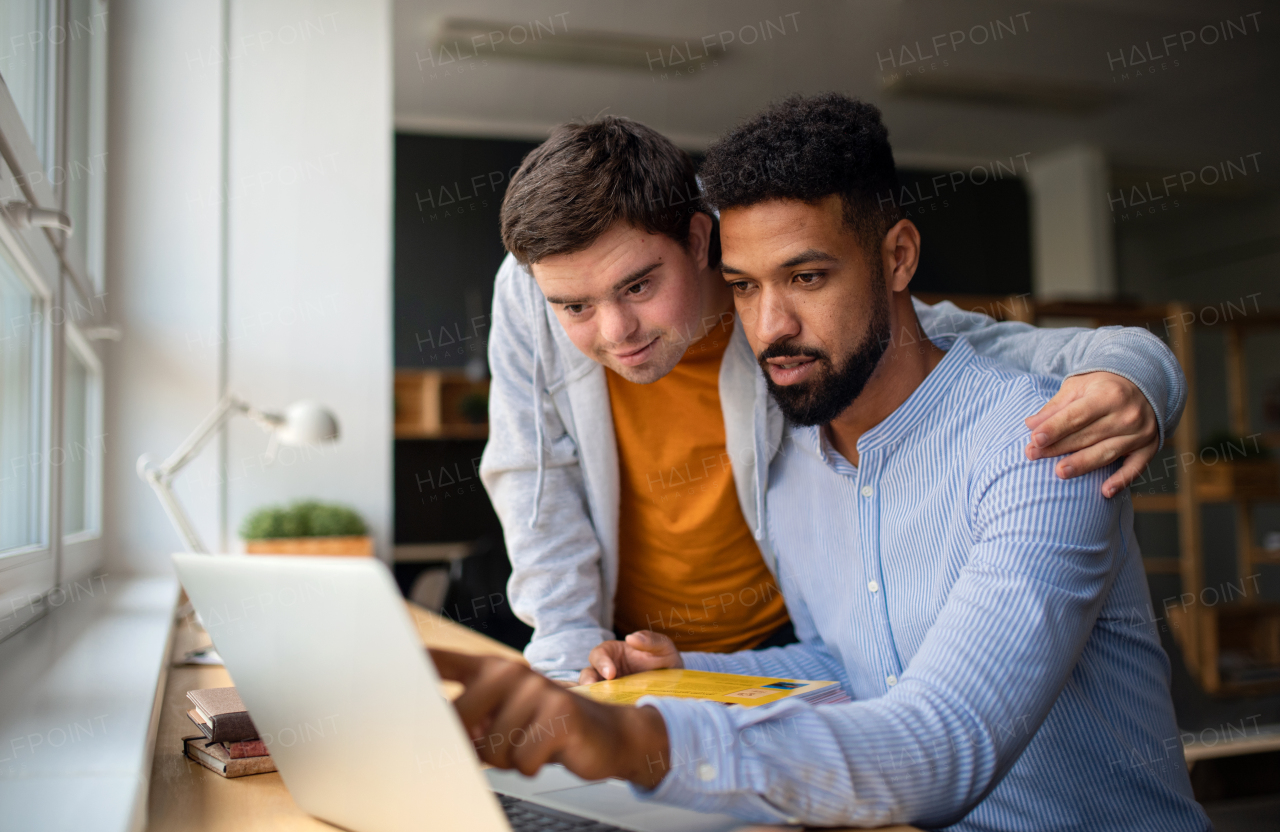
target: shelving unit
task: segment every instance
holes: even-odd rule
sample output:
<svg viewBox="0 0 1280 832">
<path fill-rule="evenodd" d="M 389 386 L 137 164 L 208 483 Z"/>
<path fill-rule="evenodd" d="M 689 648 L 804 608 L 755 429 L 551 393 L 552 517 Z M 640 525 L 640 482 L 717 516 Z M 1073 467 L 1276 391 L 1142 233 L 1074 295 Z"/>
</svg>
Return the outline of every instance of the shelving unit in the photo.
<svg viewBox="0 0 1280 832">
<path fill-rule="evenodd" d="M 1177 574 L 1181 581 L 1179 603 L 1155 613 L 1167 619 L 1189 670 L 1206 692 L 1217 695 L 1264 695 L 1280 692 L 1280 605 L 1261 601 L 1255 576 L 1260 565 L 1280 565 L 1280 553 L 1268 553 L 1258 545 L 1252 510 L 1258 503 L 1280 503 L 1280 464 L 1271 459 L 1230 458 L 1204 450 L 1200 429 L 1195 354 L 1198 310 L 1181 303 L 1148 306 L 1081 302 L 1035 302 L 1026 297 L 949 296 L 919 295 L 925 301 L 950 300 L 962 309 L 982 312 L 998 319 L 1042 323 L 1054 321 L 1087 326 L 1121 325 L 1146 327 L 1166 340 L 1183 368 L 1188 388 L 1187 404 L 1171 443 L 1176 462 L 1159 487 L 1141 485 L 1131 494 L 1135 511 L 1177 514 L 1179 558 L 1144 558 L 1147 573 Z M 1238 437 L 1252 436 L 1261 446 L 1274 450 L 1280 443 L 1276 434 L 1250 430 L 1245 342 L 1251 332 L 1280 329 L 1280 313 L 1253 311 L 1214 323 L 1226 333 L 1225 371 L 1231 431 Z M 1202 508 L 1212 503 L 1231 503 L 1235 510 L 1236 582 L 1206 587 Z"/>
<path fill-rule="evenodd" d="M 487 413 L 488 380 L 473 382 L 461 372 L 430 369 L 426 370 L 397 370 L 394 379 L 394 438 L 435 439 L 482 439 L 488 436 L 487 417 L 477 420 L 473 417 Z M 468 413 L 468 400 L 480 408 L 478 414 Z"/>
</svg>

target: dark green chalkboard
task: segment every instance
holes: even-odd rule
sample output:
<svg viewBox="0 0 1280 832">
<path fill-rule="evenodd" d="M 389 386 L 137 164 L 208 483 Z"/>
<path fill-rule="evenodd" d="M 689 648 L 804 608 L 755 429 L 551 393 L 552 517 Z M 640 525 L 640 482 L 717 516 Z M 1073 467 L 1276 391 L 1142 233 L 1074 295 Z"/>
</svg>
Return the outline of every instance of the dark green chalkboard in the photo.
<svg viewBox="0 0 1280 832">
<path fill-rule="evenodd" d="M 395 140 L 394 340 L 397 368 L 464 367 L 471 358 L 484 355 L 494 275 L 504 256 L 498 228 L 499 208 L 509 180 L 525 155 L 538 144 L 534 142 L 397 134 Z"/>
</svg>

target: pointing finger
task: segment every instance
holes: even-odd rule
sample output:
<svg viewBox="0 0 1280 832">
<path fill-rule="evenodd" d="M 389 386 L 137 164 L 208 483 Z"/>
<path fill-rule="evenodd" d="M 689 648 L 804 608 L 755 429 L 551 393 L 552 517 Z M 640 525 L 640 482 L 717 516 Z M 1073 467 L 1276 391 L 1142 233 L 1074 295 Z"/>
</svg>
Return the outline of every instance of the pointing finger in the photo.
<svg viewBox="0 0 1280 832">
<path fill-rule="evenodd" d="M 442 678 L 460 682 L 466 685 L 479 671 L 484 660 L 480 657 L 445 650 L 429 649 L 428 652 Z"/>
</svg>

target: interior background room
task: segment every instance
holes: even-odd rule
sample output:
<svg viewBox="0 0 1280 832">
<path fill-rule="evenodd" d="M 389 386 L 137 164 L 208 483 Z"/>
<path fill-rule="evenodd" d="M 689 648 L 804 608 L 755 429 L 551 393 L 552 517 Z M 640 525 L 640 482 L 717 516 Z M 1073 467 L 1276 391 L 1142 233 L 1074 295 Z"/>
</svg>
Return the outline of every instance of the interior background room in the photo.
<svg viewBox="0 0 1280 832">
<path fill-rule="evenodd" d="M 1269 163 L 1278 134 L 1267 70 L 1276 60 L 1261 5 L 1149 2 L 953 3 L 579 3 L 400 3 L 396 9 L 395 358 L 403 377 L 426 368 L 463 372 L 482 353 L 492 276 L 504 252 L 493 233 L 504 188 L 517 163 L 557 122 L 607 113 L 627 115 L 659 128 L 696 156 L 717 134 L 789 91 L 845 90 L 882 106 L 906 191 L 901 207 L 921 227 L 924 246 L 915 291 L 1153 304 L 1183 301 L 1196 315 L 1196 416 L 1201 440 L 1232 432 L 1225 319 L 1277 307 L 1280 204 Z M 476 554 L 465 563 L 444 607 L 520 644 L 529 632 L 500 610 L 468 602 L 500 588 L 505 566 L 498 528 L 482 489 L 457 475 L 473 474 L 483 438 L 417 439 L 410 424 L 395 440 L 395 541 L 401 545 L 477 539 Z M 1209 695 L 1166 624 L 1163 634 L 1175 668 L 1175 694 L 1183 727 L 1220 730 L 1280 722 L 1277 686 L 1253 686 L 1246 695 Z M 1204 570 L 1200 604 L 1244 587 L 1262 605 L 1280 601 L 1280 567 L 1263 563 L 1239 575 L 1236 506 L 1226 502 L 1200 506 Z M 1277 792 L 1278 754 L 1201 762 L 1195 776 L 1202 798 L 1241 801 L 1214 811 L 1219 824 L 1254 823 L 1252 795 Z M 1258 328 L 1244 337 L 1250 431 L 1280 439 L 1280 330 Z M 1153 603 L 1180 596 L 1178 514 L 1142 511 L 1136 521 L 1150 565 Z M 1250 505 L 1259 549 L 1280 526 L 1276 503 Z M 1155 465 L 1142 490 L 1159 493 L 1170 487 L 1156 478 L 1178 459 L 1171 449 Z M 1272 633 L 1271 660 L 1280 660 L 1280 633 Z M 642 60 L 622 67 L 629 49 L 645 52 Z M 1060 317 L 1044 324 L 1092 323 Z M 1266 546 L 1274 563 L 1280 540 Z"/>
<path fill-rule="evenodd" d="M 171 453 L 228 391 L 269 412 L 309 398 L 331 409 L 340 424 L 339 441 L 267 453 L 267 435 L 249 419 L 233 419 L 173 485 L 198 534 L 216 551 L 237 550 L 242 522 L 261 506 L 314 498 L 355 508 L 407 595 L 517 647 L 529 636 L 505 605 L 506 557 L 500 528 L 475 472 L 484 443 L 485 350 L 494 273 L 503 256 L 496 217 L 510 174 L 556 123 L 614 113 L 648 123 L 699 158 L 716 136 L 782 95 L 840 90 L 881 106 L 903 181 L 897 200 L 925 237 L 915 290 L 941 296 L 982 295 L 999 315 L 1062 300 L 1146 311 L 1178 301 L 1194 323 L 1195 431 L 1190 464 L 1171 446 L 1136 490 L 1155 498 L 1137 518 L 1155 606 L 1172 664 L 1180 725 L 1204 744 L 1280 722 L 1280 502 L 1217 500 L 1180 515 L 1168 482 L 1209 468 L 1203 449 L 1224 437 L 1280 447 L 1280 327 L 1233 328 L 1280 313 L 1280 108 L 1274 7 L 1242 0 L 872 1 L 266 0 L 6 0 L 0 12 L 0 70 L 11 101 L 0 101 L 0 200 L 61 208 L 75 232 L 0 222 L 0 639 L 45 613 L 86 616 L 62 631 L 68 645 L 96 626 L 85 604 L 50 603 L 97 581 L 136 601 L 130 626 L 169 621 L 161 603 L 181 540 L 135 463 Z M 1280 816 L 1280 751 L 1200 761 L 1192 778 L 1220 828 L 1255 828 Z M 1191 615 L 1217 652 L 1190 662 L 1174 631 Z M 1200 584 L 1185 601 L 1184 528 L 1198 533 Z M 4 666 L 19 649 L 16 637 L 0 644 L 0 696 L 31 695 Z M 119 706 L 119 731 L 146 734 L 147 713 Z M 1058 307 L 1042 324 L 1092 323 L 1085 307 Z M 142 661 L 119 690 L 155 688 L 154 667 Z M 0 800 L 43 780 L 18 782 L 0 767 Z M 1156 318 L 1152 331 L 1174 340 L 1186 328 Z M 102 658 L 101 673 L 126 672 Z M 1227 359 L 1244 356 L 1238 378 Z"/>
</svg>

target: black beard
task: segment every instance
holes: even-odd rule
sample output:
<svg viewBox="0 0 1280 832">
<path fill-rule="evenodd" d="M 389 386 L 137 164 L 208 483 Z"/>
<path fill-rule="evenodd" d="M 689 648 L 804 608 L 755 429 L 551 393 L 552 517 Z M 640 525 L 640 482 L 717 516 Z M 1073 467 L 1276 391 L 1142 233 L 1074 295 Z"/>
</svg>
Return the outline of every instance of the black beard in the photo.
<svg viewBox="0 0 1280 832">
<path fill-rule="evenodd" d="M 826 352 L 810 347 L 790 346 L 785 342 L 771 344 L 757 357 L 770 392 L 785 417 L 792 423 L 805 426 L 822 425 L 830 422 L 847 409 L 861 393 L 874 372 L 890 341 L 891 327 L 887 302 L 883 292 L 877 292 L 868 332 L 856 349 L 836 368 Z M 769 373 L 766 359 L 799 355 L 810 356 L 823 365 L 809 380 L 796 384 L 781 386 L 774 383 Z"/>
</svg>

